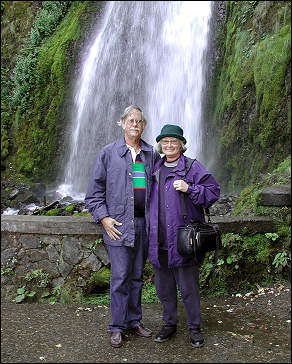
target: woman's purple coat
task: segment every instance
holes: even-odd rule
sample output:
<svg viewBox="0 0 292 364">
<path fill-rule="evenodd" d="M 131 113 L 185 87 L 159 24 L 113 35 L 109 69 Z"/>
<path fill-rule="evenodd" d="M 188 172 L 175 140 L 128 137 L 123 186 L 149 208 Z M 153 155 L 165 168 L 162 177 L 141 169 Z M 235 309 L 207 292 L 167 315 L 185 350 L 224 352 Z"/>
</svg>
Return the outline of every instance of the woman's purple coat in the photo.
<svg viewBox="0 0 292 364">
<path fill-rule="evenodd" d="M 173 182 L 183 178 L 185 174 L 185 163 L 188 158 L 181 154 L 177 165 L 167 178 L 165 185 L 165 200 L 166 234 L 168 245 L 168 267 L 179 267 L 193 265 L 197 263 L 194 255 L 187 257 L 182 257 L 177 251 L 176 236 L 178 227 L 184 225 L 183 215 L 182 217 L 180 192 L 175 190 L 173 186 Z M 212 175 L 203 167 L 201 163 L 195 160 L 186 176 L 185 180 L 189 187 L 185 194 L 187 197 L 185 201 L 187 216 L 186 222 L 193 220 L 205 221 L 203 208 L 206 208 L 219 199 L 220 193 L 220 187 Z M 158 182 L 159 174 L 158 172 L 166 157 L 164 157 L 156 163 L 154 167 L 152 190 L 150 200 L 150 221 L 149 244 L 149 250 L 148 254 L 150 262 L 155 266 L 159 268 L 160 266 L 158 258 L 158 211 L 159 207 L 158 196 Z"/>
</svg>

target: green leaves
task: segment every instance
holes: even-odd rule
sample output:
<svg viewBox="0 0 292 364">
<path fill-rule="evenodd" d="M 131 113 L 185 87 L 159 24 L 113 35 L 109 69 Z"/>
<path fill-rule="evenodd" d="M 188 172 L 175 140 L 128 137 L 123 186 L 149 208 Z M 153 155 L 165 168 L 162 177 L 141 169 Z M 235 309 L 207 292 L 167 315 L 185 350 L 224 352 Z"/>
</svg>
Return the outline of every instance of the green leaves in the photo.
<svg viewBox="0 0 292 364">
<path fill-rule="evenodd" d="M 16 304 L 17 303 L 20 303 L 26 299 L 28 297 L 32 297 L 37 293 L 34 291 L 28 291 L 26 288 L 26 286 L 22 286 L 22 287 L 17 289 L 17 295 L 15 299 Z"/>
<path fill-rule="evenodd" d="M 273 240 L 274 242 L 278 237 L 279 239 L 279 235 L 275 233 L 266 233 L 265 236 L 269 239 Z"/>
<path fill-rule="evenodd" d="M 42 268 L 37 270 L 34 270 L 26 274 L 25 278 L 28 282 L 32 281 L 39 287 L 46 287 L 49 281 L 49 277 L 48 273 L 43 272 Z"/>
<path fill-rule="evenodd" d="M 286 251 L 284 251 L 277 253 L 275 256 L 272 264 L 274 265 L 276 269 L 281 270 L 286 266 L 288 265 L 288 261 L 291 260 L 289 256 L 288 256 Z"/>
<path fill-rule="evenodd" d="M 287 274 L 289 262 L 291 259 L 287 249 L 291 246 L 286 244 L 286 236 L 290 231 L 282 229 L 274 233 L 262 233 L 252 234 L 242 232 L 241 234 L 229 233 L 222 234 L 222 243 L 223 247 L 219 252 L 218 262 L 216 267 L 212 270 L 214 256 L 214 252 L 207 253 L 200 270 L 200 286 L 202 293 L 211 294 L 216 294 L 220 292 L 230 293 L 234 289 L 244 282 L 250 286 L 255 282 L 261 282 L 275 279 L 279 279 L 279 273 L 283 276 Z"/>
</svg>

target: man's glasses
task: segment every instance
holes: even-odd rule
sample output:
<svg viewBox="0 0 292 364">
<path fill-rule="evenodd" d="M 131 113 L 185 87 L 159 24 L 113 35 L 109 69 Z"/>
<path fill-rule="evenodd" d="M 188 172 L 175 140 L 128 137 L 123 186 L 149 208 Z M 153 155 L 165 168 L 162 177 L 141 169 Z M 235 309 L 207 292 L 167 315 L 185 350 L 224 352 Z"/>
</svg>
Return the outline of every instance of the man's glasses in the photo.
<svg viewBox="0 0 292 364">
<path fill-rule="evenodd" d="M 126 121 L 129 125 L 134 125 L 135 123 L 140 126 L 141 124 L 142 126 L 143 120 L 140 120 L 130 119 Z"/>
<path fill-rule="evenodd" d="M 179 143 L 179 141 L 175 139 L 171 140 L 162 140 L 161 142 L 162 146 L 167 146 L 168 144 L 173 145 L 178 145 Z"/>
</svg>

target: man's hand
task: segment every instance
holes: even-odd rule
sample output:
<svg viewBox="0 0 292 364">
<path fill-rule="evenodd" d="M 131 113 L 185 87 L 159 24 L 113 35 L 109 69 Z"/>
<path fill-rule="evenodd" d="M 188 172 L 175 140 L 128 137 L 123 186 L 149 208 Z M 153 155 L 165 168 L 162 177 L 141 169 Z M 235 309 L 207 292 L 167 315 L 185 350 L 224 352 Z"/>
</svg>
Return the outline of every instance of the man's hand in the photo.
<svg viewBox="0 0 292 364">
<path fill-rule="evenodd" d="M 119 230 L 118 230 L 113 226 L 116 225 L 120 226 L 123 224 L 110 217 L 103 217 L 105 218 L 101 219 L 101 222 L 109 237 L 114 240 L 119 240 L 119 239 L 122 234 Z"/>
<path fill-rule="evenodd" d="M 185 192 L 188 190 L 188 185 L 185 181 L 181 180 L 176 180 L 175 182 L 174 180 L 173 187 L 176 189 L 174 190 Z"/>
</svg>

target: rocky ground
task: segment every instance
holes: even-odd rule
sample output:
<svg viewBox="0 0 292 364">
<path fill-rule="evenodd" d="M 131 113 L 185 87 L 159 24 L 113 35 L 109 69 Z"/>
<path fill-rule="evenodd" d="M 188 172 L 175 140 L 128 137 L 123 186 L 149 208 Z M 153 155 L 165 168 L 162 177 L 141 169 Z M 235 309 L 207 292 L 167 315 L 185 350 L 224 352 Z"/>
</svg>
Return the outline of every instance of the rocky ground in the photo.
<svg viewBox="0 0 292 364">
<path fill-rule="evenodd" d="M 71 196 L 61 197 L 55 190 L 47 191 L 45 185 L 41 183 L 33 183 L 28 187 L 26 184 L 9 181 L 1 181 L 1 214 L 30 215 L 42 215 L 65 216 L 69 216 L 75 214 L 80 214 L 86 212 L 84 201 L 75 201 Z M 232 213 L 236 200 L 239 196 L 228 194 L 221 194 L 220 199 L 214 203 L 210 210 L 211 216 L 228 216 Z"/>
</svg>

